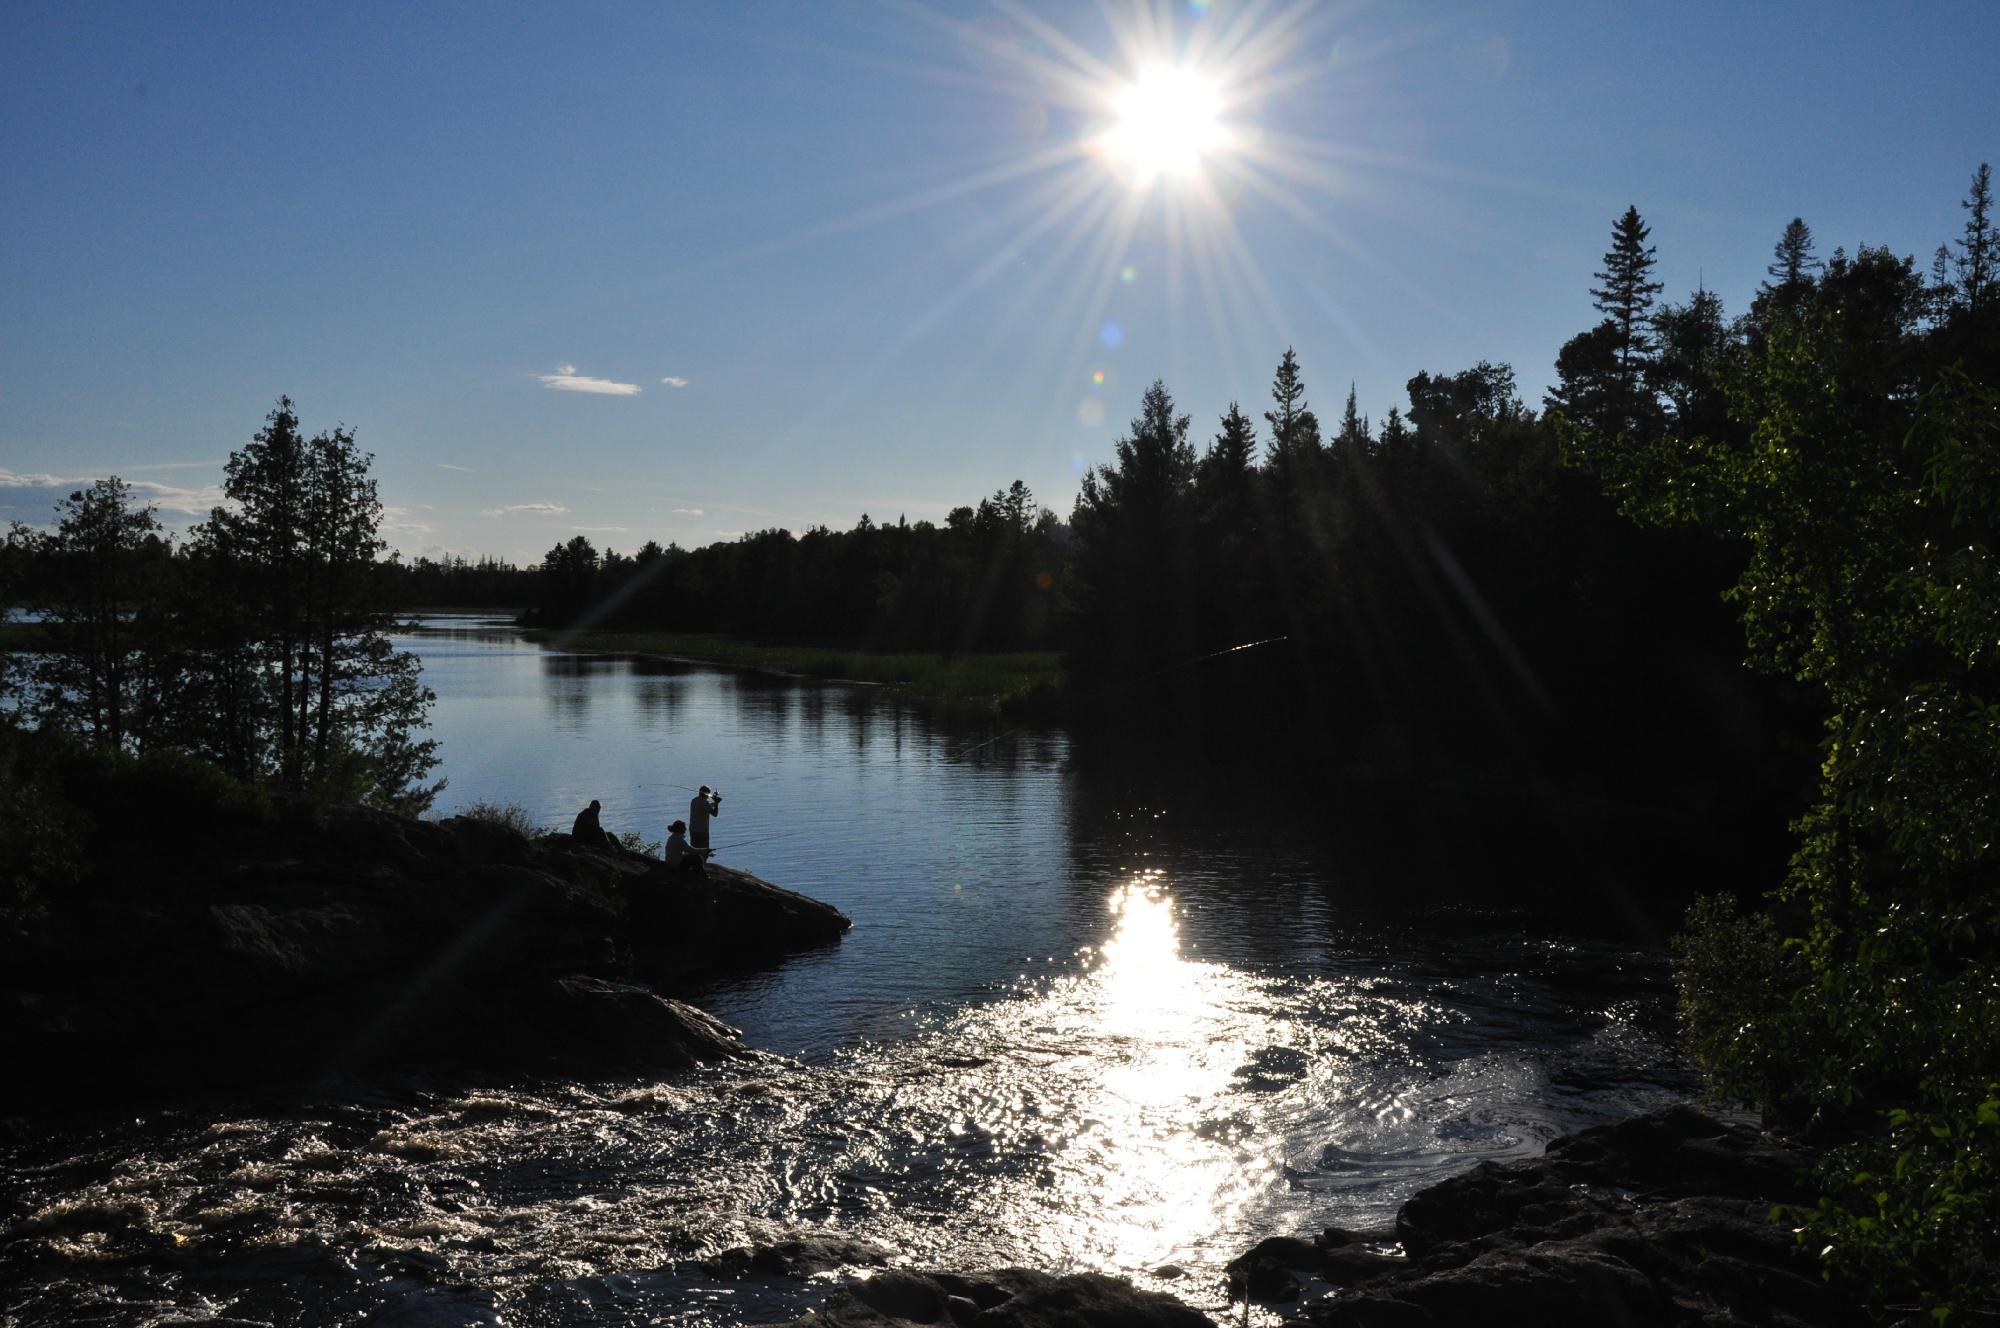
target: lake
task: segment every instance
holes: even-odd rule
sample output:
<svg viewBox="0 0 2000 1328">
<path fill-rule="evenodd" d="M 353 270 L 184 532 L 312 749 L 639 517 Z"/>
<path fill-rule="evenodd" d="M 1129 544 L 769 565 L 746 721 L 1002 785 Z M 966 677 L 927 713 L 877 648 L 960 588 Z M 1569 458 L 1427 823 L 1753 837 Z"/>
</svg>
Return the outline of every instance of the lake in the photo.
<svg viewBox="0 0 2000 1328">
<path fill-rule="evenodd" d="M 875 689 L 542 648 L 501 624 L 433 618 L 400 643 L 423 656 L 446 785 L 435 814 L 509 803 L 555 829 L 596 797 L 607 828 L 658 840 L 703 782 L 726 795 L 713 835 L 720 860 L 840 906 L 856 923 L 841 946 L 693 993 L 767 1056 L 660 1081 L 520 1082 L 472 1090 L 419 1083 L 345 1085 L 304 1106 L 243 1103 L 88 1125 L 8 1149 L 3 1162 L 17 1217 L 0 1252 L 1 1310 L 16 1323 L 154 1323 L 177 1314 L 280 1323 L 762 1323 L 808 1309 L 828 1284 L 721 1279 L 700 1266 L 720 1249 L 827 1230 L 878 1243 L 901 1266 L 1091 1268 L 1129 1277 L 1224 1315 L 1221 1266 L 1263 1235 L 1386 1223 L 1411 1190 L 1482 1160 L 1532 1156 L 1555 1134 L 1681 1100 L 1690 1084 L 1669 1053 L 1666 960 L 1656 952 L 1562 933 L 1536 915 L 1348 864 L 1337 828 L 1258 788 L 1178 786 L 1169 771 L 1109 774 L 1058 730 L 928 716 Z"/>
</svg>

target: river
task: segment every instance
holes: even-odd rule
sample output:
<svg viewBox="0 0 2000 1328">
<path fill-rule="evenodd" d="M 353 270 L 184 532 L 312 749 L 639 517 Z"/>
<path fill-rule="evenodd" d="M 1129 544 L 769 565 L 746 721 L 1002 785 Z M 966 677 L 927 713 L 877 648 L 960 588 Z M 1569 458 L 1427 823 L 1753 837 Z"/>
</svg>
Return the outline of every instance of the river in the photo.
<svg viewBox="0 0 2000 1328">
<path fill-rule="evenodd" d="M 306 1104 L 236 1101 L 32 1132 L 0 1152 L 8 1198 L 0 1312 L 8 1325 L 181 1323 L 732 1324 L 783 1321 L 825 1295 L 827 1281 L 726 1280 L 700 1266 L 721 1249 L 828 1230 L 878 1243 L 902 1266 L 1088 1268 L 1130 1277 L 1223 1315 L 1222 1265 L 1262 1235 L 1386 1223 L 1411 1190 L 1482 1160 L 1532 1156 L 1555 1134 L 1678 1101 L 1690 1085 L 1669 1054 L 1666 963 L 1659 953 L 1568 934 L 1502 901 L 1436 897 L 1379 869 L 1359 875 L 1328 847 L 1330 831 L 1258 794 L 1148 800 L 1136 782 L 1083 771 L 1062 731 L 936 720 L 874 689 L 547 649 L 474 619 L 431 619 L 401 644 L 423 656 L 447 785 L 435 813 L 510 803 L 554 829 L 594 796 L 608 828 L 658 840 L 701 782 L 726 795 L 713 833 L 721 860 L 836 904 L 856 922 L 841 946 L 694 994 L 766 1056 L 660 1081 L 341 1084 Z"/>
</svg>

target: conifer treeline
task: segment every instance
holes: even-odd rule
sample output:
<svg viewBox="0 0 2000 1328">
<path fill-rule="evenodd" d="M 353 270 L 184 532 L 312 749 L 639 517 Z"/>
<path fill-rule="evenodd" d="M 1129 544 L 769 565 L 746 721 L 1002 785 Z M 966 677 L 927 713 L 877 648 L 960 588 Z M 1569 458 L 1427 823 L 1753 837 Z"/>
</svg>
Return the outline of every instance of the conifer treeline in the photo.
<svg viewBox="0 0 2000 1328">
<path fill-rule="evenodd" d="M 1058 641 L 1057 582 L 1068 532 L 1053 512 L 1041 507 L 1019 480 L 973 506 L 953 509 L 942 526 L 926 521 L 876 525 L 865 513 L 853 530 L 838 532 L 817 525 L 798 537 L 774 528 L 693 550 L 649 542 L 632 555 L 601 554 L 581 535 L 551 549 L 540 564 L 529 621 L 551 626 L 733 632 L 775 642 L 946 652 L 1050 649 Z"/>
</svg>

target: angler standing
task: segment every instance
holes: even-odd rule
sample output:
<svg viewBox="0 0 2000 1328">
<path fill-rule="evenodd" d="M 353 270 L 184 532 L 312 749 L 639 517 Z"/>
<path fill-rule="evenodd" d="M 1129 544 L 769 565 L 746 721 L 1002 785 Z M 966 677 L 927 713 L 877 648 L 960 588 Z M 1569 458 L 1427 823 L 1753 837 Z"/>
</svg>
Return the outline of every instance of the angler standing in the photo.
<svg viewBox="0 0 2000 1328">
<path fill-rule="evenodd" d="M 689 825 L 688 843 L 705 861 L 710 855 L 709 821 L 712 816 L 719 815 L 721 796 L 720 792 L 712 792 L 708 785 L 702 785 L 691 802 L 688 819 Z"/>
</svg>

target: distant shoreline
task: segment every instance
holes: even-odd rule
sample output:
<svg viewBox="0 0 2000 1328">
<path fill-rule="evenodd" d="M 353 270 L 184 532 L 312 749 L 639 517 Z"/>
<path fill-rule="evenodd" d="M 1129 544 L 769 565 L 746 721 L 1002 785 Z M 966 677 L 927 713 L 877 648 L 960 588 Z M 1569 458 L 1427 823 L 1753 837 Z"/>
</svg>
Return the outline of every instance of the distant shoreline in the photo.
<svg viewBox="0 0 2000 1328">
<path fill-rule="evenodd" d="M 879 686 L 920 702 L 958 708 L 995 709 L 1011 714 L 1053 715 L 1059 705 L 1064 679 L 1059 652 L 968 653 L 948 655 L 931 652 L 873 652 L 822 647 L 762 645 L 720 633 L 677 633 L 653 631 L 577 631 L 524 627 L 519 629 L 527 640 L 592 653 L 629 654 L 749 669 L 773 674 Z"/>
</svg>

